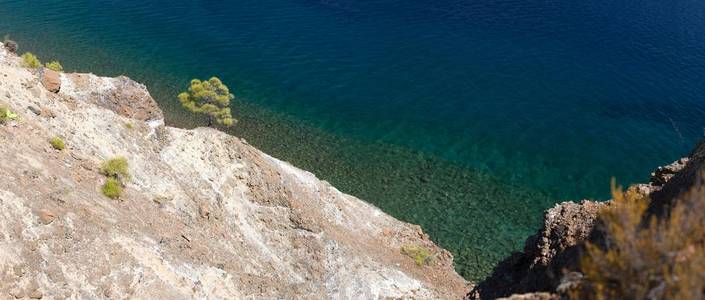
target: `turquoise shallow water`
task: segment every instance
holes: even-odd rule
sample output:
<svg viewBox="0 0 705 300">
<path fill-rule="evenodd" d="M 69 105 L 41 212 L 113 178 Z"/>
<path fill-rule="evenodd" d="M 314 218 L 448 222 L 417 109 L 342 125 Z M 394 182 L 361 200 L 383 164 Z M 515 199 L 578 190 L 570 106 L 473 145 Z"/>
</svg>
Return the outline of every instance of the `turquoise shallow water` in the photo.
<svg viewBox="0 0 705 300">
<path fill-rule="evenodd" d="M 564 199 L 606 198 L 610 176 L 625 183 L 645 180 L 650 169 L 684 155 L 705 130 L 705 3 L 694 1 L 592 1 L 585 3 L 545 0 L 414 1 L 284 0 L 214 1 L 0 0 L 0 33 L 9 33 L 21 44 L 21 51 L 33 51 L 45 60 L 59 58 L 68 70 L 88 71 L 104 75 L 125 74 L 146 84 L 166 113 L 168 124 L 186 127 L 203 125 L 203 120 L 183 112 L 174 97 L 194 77 L 218 75 L 236 91 L 235 110 L 241 122 L 232 132 L 271 154 L 313 172 L 343 190 L 367 200 L 400 219 L 421 225 L 439 244 L 455 253 L 457 270 L 471 280 L 487 275 L 493 264 L 511 251 L 519 249 L 525 237 L 539 228 L 542 210 Z"/>
</svg>

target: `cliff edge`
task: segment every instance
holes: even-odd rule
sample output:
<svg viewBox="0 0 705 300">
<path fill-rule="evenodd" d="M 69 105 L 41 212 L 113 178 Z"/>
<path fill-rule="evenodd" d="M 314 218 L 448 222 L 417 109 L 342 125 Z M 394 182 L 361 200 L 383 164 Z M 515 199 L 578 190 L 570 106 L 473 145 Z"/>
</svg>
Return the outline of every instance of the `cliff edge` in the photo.
<svg viewBox="0 0 705 300">
<path fill-rule="evenodd" d="M 494 299 L 506 297 L 510 299 L 584 299 L 601 298 L 595 295 L 583 295 L 576 293 L 577 287 L 589 285 L 588 279 L 580 268 L 580 260 L 585 255 L 586 242 L 605 247 L 606 228 L 599 217 L 600 210 L 615 205 L 613 201 L 599 202 L 584 200 L 578 203 L 572 202 L 559 203 L 544 213 L 544 225 L 537 233 L 526 240 L 523 251 L 514 253 L 498 264 L 491 275 L 481 282 L 467 295 L 465 299 Z M 698 184 L 702 184 L 702 174 L 705 174 L 705 142 L 700 142 L 690 154 L 668 165 L 659 167 L 651 173 L 650 183 L 630 186 L 630 191 L 643 197 L 638 201 L 643 201 L 646 209 L 642 218 L 653 224 L 665 222 L 677 203 Z M 701 194 L 692 194 L 690 204 L 705 201 Z M 652 290 L 654 295 L 661 293 L 666 289 L 664 284 Z M 667 235 L 649 237 L 657 241 L 667 241 Z M 692 218 L 702 223 L 702 216 L 694 213 Z M 694 289 L 698 297 L 703 297 L 702 290 Z M 643 268 L 642 272 L 646 272 L 646 263 L 633 268 Z M 665 296 L 653 296 L 652 299 L 669 299 Z M 642 243 L 642 248 L 653 244 Z M 686 223 L 684 218 L 680 222 Z"/>
<path fill-rule="evenodd" d="M 163 115 L 145 87 L 125 77 L 106 78 L 88 74 L 72 74 L 44 72 L 20 67 L 19 58 L 0 47 L 0 103 L 21 117 L 0 126 L 0 233 L 0 295 L 17 298 L 116 298 L 169 299 L 205 298 L 352 299 L 406 298 L 429 299 L 459 299 L 468 291 L 468 283 L 453 271 L 452 254 L 434 245 L 419 227 L 396 220 L 368 203 L 343 193 L 307 172 L 267 155 L 238 138 L 210 128 L 187 130 L 163 126 Z M 108 199 L 99 190 L 105 179 L 99 171 L 102 161 L 119 155 L 128 159 L 131 177 L 120 200 Z M 434 264 L 420 266 L 400 250 L 404 247 L 423 247 L 434 255 Z M 58 136 L 66 142 L 66 150 L 54 150 L 48 140 Z"/>
</svg>

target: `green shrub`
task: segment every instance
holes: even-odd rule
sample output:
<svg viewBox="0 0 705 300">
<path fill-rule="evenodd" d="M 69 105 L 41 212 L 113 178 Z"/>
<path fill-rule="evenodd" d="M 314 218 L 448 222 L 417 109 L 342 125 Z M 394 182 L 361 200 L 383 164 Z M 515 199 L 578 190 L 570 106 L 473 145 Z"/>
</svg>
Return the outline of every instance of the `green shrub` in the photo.
<svg viewBox="0 0 705 300">
<path fill-rule="evenodd" d="M 19 116 L 11 111 L 6 107 L 0 107 L 0 124 L 4 124 L 8 121 L 18 121 L 20 120 Z"/>
<path fill-rule="evenodd" d="M 57 150 L 61 150 L 65 149 L 65 143 L 62 138 L 57 137 L 55 137 L 51 139 L 49 141 L 52 147 Z"/>
<path fill-rule="evenodd" d="M 40 60 L 33 54 L 29 52 L 25 53 L 24 53 L 21 57 L 23 61 L 23 65 L 26 67 L 34 69 L 38 68 L 42 65 L 41 64 Z"/>
<path fill-rule="evenodd" d="M 63 68 L 59 61 L 52 61 L 50 62 L 45 64 L 45 67 L 51 70 L 59 72 L 63 71 Z"/>
<path fill-rule="evenodd" d="M 101 166 L 100 172 L 105 176 L 115 179 L 122 183 L 130 178 L 128 167 L 128 162 L 126 158 L 122 157 L 115 157 L 103 162 Z"/>
<path fill-rule="evenodd" d="M 107 178 L 106 183 L 103 185 L 101 190 L 103 194 L 109 198 L 114 199 L 118 199 L 120 196 L 122 192 L 122 183 L 117 179 L 112 177 L 108 177 L 110 178 Z"/>
<path fill-rule="evenodd" d="M 626 193 L 613 186 L 613 202 L 599 213 L 600 222 L 599 229 L 605 233 L 604 244 L 586 244 L 586 254 L 582 259 L 580 267 L 587 280 L 570 297 L 576 299 L 705 299 L 705 186 L 701 180 L 689 192 L 678 198 L 667 217 L 657 218 L 648 214 L 649 199 L 630 189 Z"/>
<path fill-rule="evenodd" d="M 126 158 L 122 157 L 115 157 L 103 162 L 101 166 L 100 173 L 108 178 L 101 190 L 104 195 L 112 199 L 116 199 L 120 197 L 125 181 L 129 179 L 128 162 Z"/>
<path fill-rule="evenodd" d="M 229 88 L 216 77 L 213 77 L 206 81 L 202 81 L 197 79 L 192 80 L 187 91 L 178 95 L 178 98 L 184 108 L 192 112 L 204 114 L 208 117 L 208 126 L 212 126 L 215 123 L 226 126 L 232 126 L 235 121 L 232 116 L 229 106 L 232 99 L 234 99 L 234 95 L 230 93 Z"/>
<path fill-rule="evenodd" d="M 124 125 L 127 129 L 131 129 L 130 130 L 134 128 L 134 127 L 133 123 L 129 122 L 127 123 L 125 123 Z"/>
<path fill-rule="evenodd" d="M 423 247 L 419 246 L 414 246 L 406 245 L 401 247 L 401 253 L 413 259 L 418 266 L 431 265 L 435 262 L 435 256 L 427 249 Z"/>
</svg>

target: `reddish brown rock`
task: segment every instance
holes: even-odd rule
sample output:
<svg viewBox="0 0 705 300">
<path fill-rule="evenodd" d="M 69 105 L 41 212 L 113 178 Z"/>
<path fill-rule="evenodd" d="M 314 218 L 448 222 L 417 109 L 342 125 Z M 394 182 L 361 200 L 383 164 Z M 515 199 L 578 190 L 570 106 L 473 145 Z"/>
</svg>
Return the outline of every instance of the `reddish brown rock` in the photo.
<svg viewBox="0 0 705 300">
<path fill-rule="evenodd" d="M 56 218 L 57 217 L 55 213 L 45 210 L 41 210 L 40 212 L 39 210 L 38 216 L 39 218 L 41 223 L 47 225 L 53 222 Z"/>
<path fill-rule="evenodd" d="M 61 86 L 60 74 L 58 72 L 48 69 L 44 68 L 42 73 L 41 80 L 42 83 L 47 90 L 54 93 L 59 93 Z"/>
</svg>

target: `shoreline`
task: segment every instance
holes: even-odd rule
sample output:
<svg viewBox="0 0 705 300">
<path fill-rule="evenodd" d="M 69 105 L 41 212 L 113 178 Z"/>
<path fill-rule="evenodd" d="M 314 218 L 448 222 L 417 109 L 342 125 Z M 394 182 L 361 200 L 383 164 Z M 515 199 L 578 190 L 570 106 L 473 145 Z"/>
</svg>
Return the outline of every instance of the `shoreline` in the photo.
<svg viewBox="0 0 705 300">
<path fill-rule="evenodd" d="M 0 70 L 5 76 L 0 103 L 4 113 L 0 128 L 6 147 L 0 148 L 8 165 L 0 171 L 9 180 L 0 183 L 0 205 L 4 206 L 3 228 L 22 228 L 7 235 L 9 242 L 0 252 L 11 259 L 0 263 L 1 267 L 23 272 L 9 272 L 0 289 L 16 298 L 82 294 L 92 298 L 285 298 L 350 298 L 360 294 L 372 298 L 460 298 L 472 285 L 454 272 L 451 253 L 435 245 L 419 226 L 401 222 L 365 201 L 343 193 L 311 173 L 259 151 L 240 138 L 210 128 L 182 129 L 162 125 L 163 115 L 144 85 L 123 77 L 111 78 L 79 73 L 42 73 L 20 66 L 19 58 L 0 50 Z M 116 195 L 98 187 L 114 178 L 104 173 L 106 160 L 123 159 L 125 176 Z M 427 256 L 420 264 L 413 254 L 402 249 L 424 249 Z M 62 140 L 61 148 L 47 141 L 46 135 Z M 58 76 L 60 87 L 54 86 L 54 76 Z"/>
<path fill-rule="evenodd" d="M 239 123 L 235 125 L 234 135 L 245 139 L 261 150 L 291 163 L 297 167 L 310 171 L 345 192 L 365 200 L 398 219 L 421 225 L 436 243 L 454 253 L 457 272 L 469 280 L 478 280 L 489 274 L 495 264 L 511 252 L 520 248 L 525 236 L 535 231 L 540 225 L 541 212 L 559 201 L 531 187 L 504 182 L 501 178 L 439 158 L 426 156 L 404 147 L 385 144 L 372 144 L 337 136 L 309 124 L 303 123 L 251 103 L 235 101 L 249 108 L 234 107 Z M 167 125 L 182 128 L 192 128 L 199 125 L 200 118 L 185 111 L 173 101 L 169 102 L 170 95 L 176 95 L 181 85 L 173 83 L 170 88 L 166 83 L 174 77 L 155 69 L 135 77 L 129 70 L 124 74 L 145 84 L 164 113 Z M 98 67 L 94 72 L 101 75 L 118 76 L 114 71 L 104 73 L 106 67 Z M 443 218 L 449 214 L 444 211 L 451 211 L 455 216 L 451 219 Z M 84 62 L 78 68 L 90 70 L 89 65 Z M 72 60 L 64 60 L 71 71 Z M 517 197 L 523 199 L 521 203 L 514 203 Z M 506 224 L 505 220 L 514 220 L 514 224 Z M 20 52 L 34 50 L 24 47 Z M 145 80 L 152 75 L 159 76 Z"/>
<path fill-rule="evenodd" d="M 558 197 L 529 184 L 532 178 L 525 178 L 522 184 L 507 182 L 507 178 L 491 174 L 436 157 L 421 154 L 408 148 L 385 144 L 363 142 L 352 138 L 341 137 L 254 103 L 242 103 L 246 109 L 234 108 L 241 121 L 235 128 L 235 135 L 244 138 L 260 149 L 304 169 L 309 170 L 346 192 L 366 200 L 399 219 L 422 226 L 441 246 L 453 252 L 456 257 L 457 271 L 467 279 L 478 280 L 491 272 L 493 266 L 511 252 L 520 249 L 525 236 L 534 232 L 540 225 L 540 216 L 543 210 L 571 197 Z M 198 124 L 195 118 L 169 100 L 178 93 L 180 74 L 166 73 L 160 65 L 146 71 L 144 67 L 132 71 L 130 63 L 121 66 L 128 76 L 146 84 L 167 117 L 167 124 L 183 128 Z M 78 62 L 77 68 L 90 70 L 91 63 L 69 56 L 66 64 L 69 69 Z M 116 75 L 107 65 L 99 65 L 94 71 L 101 74 Z M 116 62 L 124 58 L 117 57 Z"/>
</svg>

